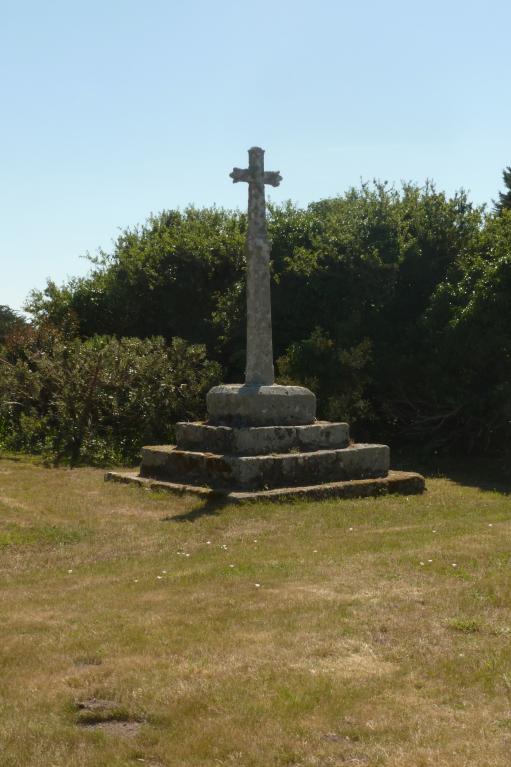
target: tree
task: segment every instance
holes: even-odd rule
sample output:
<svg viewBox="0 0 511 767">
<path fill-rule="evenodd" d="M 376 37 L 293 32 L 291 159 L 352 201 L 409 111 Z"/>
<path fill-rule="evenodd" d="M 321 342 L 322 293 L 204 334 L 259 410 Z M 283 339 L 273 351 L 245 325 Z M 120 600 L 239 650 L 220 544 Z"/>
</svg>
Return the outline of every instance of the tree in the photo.
<svg viewBox="0 0 511 767">
<path fill-rule="evenodd" d="M 14 329 L 23 325 L 24 321 L 16 312 L 6 305 L 0 305 L 0 344 L 4 343 L 7 336 Z"/>
<path fill-rule="evenodd" d="M 268 208 L 268 228 L 272 243 L 272 304 L 274 352 L 280 381 L 306 384 L 317 393 L 319 417 L 351 421 L 356 439 L 382 439 L 398 445 L 405 438 L 430 449 L 503 451 L 511 441 L 511 312 L 511 214 L 493 215 L 472 204 L 462 190 L 449 198 L 431 183 L 396 188 L 382 182 L 350 189 L 342 196 L 313 203 L 304 209 L 290 203 Z M 122 232 L 110 254 L 100 254 L 90 275 L 59 287 L 50 282 L 45 291 L 32 294 L 33 327 L 49 322 L 70 338 L 93 339 L 95 335 L 147 338 L 162 336 L 169 344 L 177 335 L 191 345 L 205 345 L 207 358 L 223 365 L 223 381 L 242 381 L 245 355 L 245 275 L 243 247 L 247 217 L 236 211 L 191 208 L 153 216 L 142 227 Z M 511 191 L 511 170 L 505 178 Z"/>
<path fill-rule="evenodd" d="M 191 343 L 205 343 L 210 350 L 215 348 L 218 331 L 214 320 L 219 301 L 225 300 L 225 291 L 244 276 L 243 246 L 246 216 L 214 208 L 200 210 L 190 207 L 183 211 L 164 211 L 157 216 L 151 216 L 143 226 L 124 230 L 117 239 L 112 254 L 102 252 L 90 259 L 94 268 L 88 277 L 71 280 L 60 288 L 51 280 L 44 291 L 33 291 L 27 309 L 38 320 L 48 321 L 59 327 L 70 322 L 75 323 L 78 334 L 82 337 L 107 334 L 123 337 L 145 338 L 160 335 L 169 340 L 174 337 L 184 338 Z"/>
<path fill-rule="evenodd" d="M 495 209 L 497 213 L 501 213 L 505 210 L 511 210 L 511 166 L 507 166 L 503 171 L 502 175 L 506 189 L 506 192 L 499 192 L 499 201 L 495 203 Z"/>
</svg>

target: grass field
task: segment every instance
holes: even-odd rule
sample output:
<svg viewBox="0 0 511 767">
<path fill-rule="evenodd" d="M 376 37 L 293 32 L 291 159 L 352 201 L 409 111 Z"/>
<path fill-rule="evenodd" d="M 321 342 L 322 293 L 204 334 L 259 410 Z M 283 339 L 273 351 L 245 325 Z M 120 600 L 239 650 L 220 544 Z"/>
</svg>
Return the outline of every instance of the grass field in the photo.
<svg viewBox="0 0 511 767">
<path fill-rule="evenodd" d="M 511 752 L 511 494 L 445 479 L 429 479 L 425 496 L 272 505 L 262 504 L 223 507 L 104 482 L 101 470 L 46 469 L 27 462 L 0 459 L 0 763 L 1 767 L 215 767 L 219 765 L 321 767 L 356 765 L 510 767 Z"/>
</svg>

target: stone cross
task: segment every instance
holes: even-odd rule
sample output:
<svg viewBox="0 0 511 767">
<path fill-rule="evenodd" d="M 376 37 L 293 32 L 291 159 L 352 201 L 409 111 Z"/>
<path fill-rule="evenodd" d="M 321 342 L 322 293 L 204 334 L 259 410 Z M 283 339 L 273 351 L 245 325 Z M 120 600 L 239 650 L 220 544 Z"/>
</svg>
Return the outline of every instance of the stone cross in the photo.
<svg viewBox="0 0 511 767">
<path fill-rule="evenodd" d="M 234 183 L 242 181 L 248 182 L 249 188 L 248 211 L 248 227 L 246 245 L 247 267 L 247 341 L 245 383 L 250 385 L 272 385 L 274 381 L 271 311 L 270 278 L 270 255 L 271 245 L 267 235 L 265 199 L 265 184 L 277 187 L 282 179 L 279 172 L 264 172 L 264 150 L 258 147 L 254 147 L 248 150 L 249 158 L 249 169 L 234 168 L 230 175 Z"/>
</svg>

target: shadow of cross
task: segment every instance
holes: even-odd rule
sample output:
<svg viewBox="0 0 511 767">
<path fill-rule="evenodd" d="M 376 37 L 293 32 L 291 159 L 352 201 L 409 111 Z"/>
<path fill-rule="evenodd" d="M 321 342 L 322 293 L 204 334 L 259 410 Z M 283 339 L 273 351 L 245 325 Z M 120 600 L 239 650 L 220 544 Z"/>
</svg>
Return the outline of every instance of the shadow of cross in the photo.
<svg viewBox="0 0 511 767">
<path fill-rule="evenodd" d="M 234 168 L 230 176 L 234 182 L 247 182 L 249 186 L 248 209 L 248 224 L 246 244 L 247 276 L 247 339 L 245 383 L 255 385 L 272 385 L 274 380 L 272 337 L 270 280 L 270 255 L 271 245 L 267 235 L 265 197 L 265 185 L 278 186 L 283 178 L 278 171 L 274 172 L 264 170 L 264 150 L 258 147 L 254 147 L 248 150 L 250 166 L 246 169 Z"/>
</svg>

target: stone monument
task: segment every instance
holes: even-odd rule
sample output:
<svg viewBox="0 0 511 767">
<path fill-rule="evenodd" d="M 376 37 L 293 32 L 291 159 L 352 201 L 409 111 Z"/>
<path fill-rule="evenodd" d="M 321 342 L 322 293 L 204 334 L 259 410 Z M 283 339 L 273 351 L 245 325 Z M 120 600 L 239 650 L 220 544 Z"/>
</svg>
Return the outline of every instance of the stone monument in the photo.
<svg viewBox="0 0 511 767">
<path fill-rule="evenodd" d="M 389 471 L 389 449 L 386 445 L 354 443 L 350 441 L 348 424 L 316 421 L 316 396 L 304 387 L 275 385 L 273 362 L 270 281 L 270 244 L 266 229 L 265 185 L 278 186 L 282 179 L 279 172 L 264 171 L 264 150 L 255 146 L 249 150 L 249 164 L 247 169 L 234 168 L 230 175 L 234 182 L 248 182 L 248 226 L 246 244 L 247 280 L 247 339 L 245 383 L 214 386 L 207 394 L 208 421 L 204 422 L 183 422 L 176 425 L 177 445 L 150 446 L 142 448 L 142 461 L 139 474 L 127 472 L 108 472 L 106 478 L 169 490 L 221 496 L 234 501 L 250 498 L 315 497 L 352 497 L 391 492 L 416 493 L 424 491 L 424 479 L 420 474 Z"/>
</svg>

